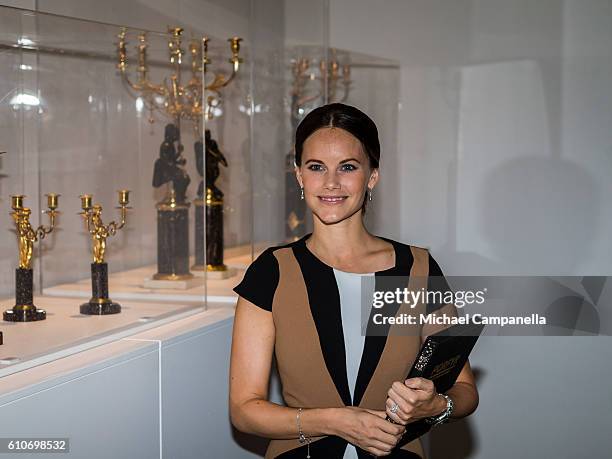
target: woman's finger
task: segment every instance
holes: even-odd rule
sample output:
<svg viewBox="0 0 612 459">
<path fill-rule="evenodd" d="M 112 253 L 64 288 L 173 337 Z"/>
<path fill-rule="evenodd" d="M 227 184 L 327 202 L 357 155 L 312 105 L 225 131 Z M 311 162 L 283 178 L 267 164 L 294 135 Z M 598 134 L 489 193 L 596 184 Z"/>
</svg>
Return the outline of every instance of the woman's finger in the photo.
<svg viewBox="0 0 612 459">
<path fill-rule="evenodd" d="M 410 378 L 405 380 L 404 384 L 408 387 L 412 389 L 430 391 L 434 389 L 434 385 L 432 381 L 424 378 L 418 377 Z"/>
<path fill-rule="evenodd" d="M 391 450 L 392 450 L 396 443 L 389 443 L 373 439 L 369 443 L 368 450 L 374 453 L 379 456 L 384 456 L 390 454 Z"/>
<path fill-rule="evenodd" d="M 387 415 L 392 421 L 401 425 L 405 425 L 406 421 L 401 417 L 401 410 L 399 406 L 395 402 L 392 398 L 387 398 L 386 405 L 387 409 L 386 411 Z"/>
<path fill-rule="evenodd" d="M 418 401 L 413 394 L 410 394 L 406 397 L 397 392 L 392 388 L 389 392 L 389 397 L 395 401 L 398 405 L 401 412 L 400 417 L 410 416 L 415 406 Z"/>
<path fill-rule="evenodd" d="M 375 415 L 380 418 L 383 419 L 385 419 L 387 414 L 386 413 L 385 411 L 368 409 L 364 409 L 369 413 Z"/>
</svg>

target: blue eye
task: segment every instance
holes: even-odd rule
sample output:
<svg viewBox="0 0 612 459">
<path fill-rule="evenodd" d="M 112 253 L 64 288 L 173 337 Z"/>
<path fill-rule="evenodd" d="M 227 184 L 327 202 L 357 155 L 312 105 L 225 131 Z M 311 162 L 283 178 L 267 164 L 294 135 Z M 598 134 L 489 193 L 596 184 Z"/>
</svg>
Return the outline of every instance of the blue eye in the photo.
<svg viewBox="0 0 612 459">
<path fill-rule="evenodd" d="M 308 166 L 308 169 L 314 171 L 318 171 L 322 170 L 322 165 L 318 164 L 310 164 L 312 165 Z"/>
<path fill-rule="evenodd" d="M 357 169 L 357 167 L 352 164 L 345 164 L 341 166 L 341 167 L 343 171 L 352 171 Z"/>
</svg>

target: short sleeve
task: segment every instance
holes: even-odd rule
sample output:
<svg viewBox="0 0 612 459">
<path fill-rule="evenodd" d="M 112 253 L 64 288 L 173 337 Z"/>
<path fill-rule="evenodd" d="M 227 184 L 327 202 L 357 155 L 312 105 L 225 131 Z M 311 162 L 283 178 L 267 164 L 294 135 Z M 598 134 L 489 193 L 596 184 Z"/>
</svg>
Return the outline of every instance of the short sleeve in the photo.
<svg viewBox="0 0 612 459">
<path fill-rule="evenodd" d="M 242 297 L 261 308 L 268 311 L 272 311 L 273 298 L 279 281 L 279 270 L 278 263 L 271 249 L 267 249 L 256 258 L 247 269 L 242 281 L 232 290 Z"/>
</svg>

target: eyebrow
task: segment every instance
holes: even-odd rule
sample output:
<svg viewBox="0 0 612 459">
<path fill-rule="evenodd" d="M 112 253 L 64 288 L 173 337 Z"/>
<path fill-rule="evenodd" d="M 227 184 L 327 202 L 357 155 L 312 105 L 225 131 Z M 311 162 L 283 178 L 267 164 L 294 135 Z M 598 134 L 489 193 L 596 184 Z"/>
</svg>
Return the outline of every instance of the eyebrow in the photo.
<svg viewBox="0 0 612 459">
<path fill-rule="evenodd" d="M 361 164 L 359 160 L 355 158 L 350 158 L 340 161 L 340 164 L 343 164 L 347 162 L 354 161 L 360 164 Z M 310 159 L 305 162 L 305 165 L 311 162 L 317 162 L 325 164 L 324 161 L 316 159 Z"/>
</svg>

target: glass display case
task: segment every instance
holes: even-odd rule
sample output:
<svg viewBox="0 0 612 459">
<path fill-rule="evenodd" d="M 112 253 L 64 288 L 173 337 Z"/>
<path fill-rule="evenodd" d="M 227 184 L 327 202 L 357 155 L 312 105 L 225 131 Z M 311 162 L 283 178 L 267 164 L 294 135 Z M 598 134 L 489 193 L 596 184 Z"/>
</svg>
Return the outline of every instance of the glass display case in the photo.
<svg viewBox="0 0 612 459">
<path fill-rule="evenodd" d="M 191 269 L 195 264 L 195 204 L 199 185 L 205 175 L 203 137 L 208 101 L 205 87 L 224 84 L 236 69 L 238 82 L 244 69 L 228 60 L 242 61 L 245 54 L 237 42 L 192 31 L 182 34 L 179 28 L 162 33 L 4 7 L 0 9 L 0 57 L 2 66 L 0 116 L 2 162 L 0 188 L 0 262 L 0 304 L 4 313 L 0 328 L 4 341 L 0 349 L 0 376 L 14 372 L 198 312 L 206 308 L 206 267 L 198 272 Z"/>
<path fill-rule="evenodd" d="M 5 317 L 0 326 L 5 343 L 0 346 L 0 377 L 211 308 L 235 306 L 236 296 L 232 290 L 252 260 L 266 247 L 300 237 L 311 229 L 305 209 L 295 209 L 292 157 L 293 135 L 297 123 L 310 109 L 330 101 L 344 101 L 363 109 L 378 121 L 383 148 L 396 150 L 399 67 L 393 62 L 329 47 L 327 1 L 311 2 L 306 10 L 302 2 L 291 0 L 257 3 L 239 0 L 230 3 L 206 1 L 207 14 L 192 22 L 199 26 L 152 31 L 0 6 L 0 232 L 0 307 L 11 314 L 29 315 L 26 321 Z M 297 63 L 309 59 L 307 93 L 296 94 Z M 393 163 L 383 163 L 391 173 Z M 375 209 L 368 218 L 376 222 Z"/>
</svg>

